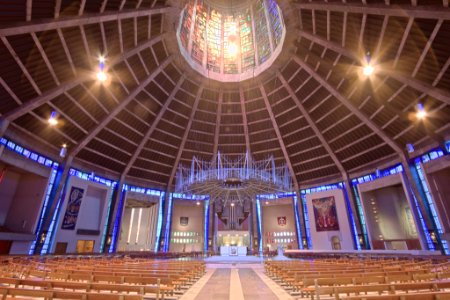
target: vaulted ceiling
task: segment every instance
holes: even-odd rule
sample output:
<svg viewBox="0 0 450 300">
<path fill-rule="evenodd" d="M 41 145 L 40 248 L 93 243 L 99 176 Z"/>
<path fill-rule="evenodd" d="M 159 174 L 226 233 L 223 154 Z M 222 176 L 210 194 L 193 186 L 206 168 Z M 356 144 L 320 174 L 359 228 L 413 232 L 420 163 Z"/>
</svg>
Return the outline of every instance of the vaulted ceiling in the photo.
<svg viewBox="0 0 450 300">
<path fill-rule="evenodd" d="M 178 163 L 188 163 L 194 154 L 210 160 L 218 150 L 231 156 L 243 154 L 248 148 L 256 160 L 272 155 L 279 163 L 287 161 L 297 184 L 302 185 L 341 178 L 343 174 L 352 174 L 398 158 L 404 151 L 406 144 L 411 143 L 418 149 L 436 146 L 450 135 L 450 11 L 447 0 L 430 0 L 292 1 L 281 4 L 294 37 L 271 69 L 259 77 L 236 84 L 221 84 L 201 77 L 187 67 L 177 48 L 173 46 L 175 23 L 182 4 L 157 0 L 0 0 L 0 111 L 6 136 L 18 138 L 32 148 L 39 148 L 56 158 L 62 144 L 67 144 L 69 157 L 74 157 L 74 163 L 116 176 L 126 175 L 127 180 L 164 188 L 173 183 Z M 107 56 L 106 64 L 111 81 L 102 85 L 94 79 L 100 53 Z M 361 77 L 361 66 L 368 51 L 377 70 L 371 78 Z M 417 120 L 415 113 L 418 102 L 423 103 L 430 116 L 424 121 Z M 47 120 L 53 110 L 58 113 L 60 123 L 55 127 L 48 127 Z"/>
</svg>

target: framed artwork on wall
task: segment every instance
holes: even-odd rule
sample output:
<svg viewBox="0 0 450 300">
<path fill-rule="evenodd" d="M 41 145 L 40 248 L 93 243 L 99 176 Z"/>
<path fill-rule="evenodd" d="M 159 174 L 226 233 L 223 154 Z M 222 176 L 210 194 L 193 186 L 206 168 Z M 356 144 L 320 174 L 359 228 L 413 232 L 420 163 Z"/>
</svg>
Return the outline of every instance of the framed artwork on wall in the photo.
<svg viewBox="0 0 450 300">
<path fill-rule="evenodd" d="M 314 213 L 316 229 L 317 232 L 328 231 L 339 231 L 339 225 L 338 220 L 335 200 L 333 196 L 326 197 L 317 199 L 313 199 L 312 202 Z"/>
<path fill-rule="evenodd" d="M 74 230 L 76 225 L 77 220 L 81 204 L 82 199 L 84 194 L 84 190 L 80 188 L 76 187 L 72 187 L 70 192 L 68 201 L 65 213 L 61 227 L 61 229 L 68 230 Z"/>
</svg>

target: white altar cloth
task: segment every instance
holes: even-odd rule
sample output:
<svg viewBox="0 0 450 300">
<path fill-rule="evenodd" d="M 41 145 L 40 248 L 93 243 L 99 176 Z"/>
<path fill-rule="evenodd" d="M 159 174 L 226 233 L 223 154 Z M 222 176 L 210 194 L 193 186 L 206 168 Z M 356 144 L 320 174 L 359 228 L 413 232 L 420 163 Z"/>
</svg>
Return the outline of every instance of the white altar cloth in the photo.
<svg viewBox="0 0 450 300">
<path fill-rule="evenodd" d="M 220 249 L 220 255 L 223 256 L 246 256 L 247 254 L 247 248 L 242 246 L 221 246 Z"/>
</svg>

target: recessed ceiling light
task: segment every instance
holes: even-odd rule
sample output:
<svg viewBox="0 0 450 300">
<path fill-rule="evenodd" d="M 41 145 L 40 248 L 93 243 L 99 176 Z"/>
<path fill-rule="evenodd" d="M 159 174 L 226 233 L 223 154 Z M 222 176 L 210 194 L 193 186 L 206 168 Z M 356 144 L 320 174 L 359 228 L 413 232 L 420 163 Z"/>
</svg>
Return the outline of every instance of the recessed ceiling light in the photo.
<svg viewBox="0 0 450 300">
<path fill-rule="evenodd" d="M 51 114 L 51 115 L 48 120 L 48 124 L 51 126 L 56 126 L 58 124 L 57 115 L 56 117 L 56 113 L 54 110 Z"/>
<path fill-rule="evenodd" d="M 97 79 L 101 82 L 103 82 L 107 80 L 107 76 L 105 72 L 101 71 L 100 70 L 97 74 Z"/>
<path fill-rule="evenodd" d="M 418 119 L 425 119 L 427 117 L 427 113 L 423 105 L 424 104 L 419 103 L 417 106 L 417 111 L 416 115 Z"/>
<path fill-rule="evenodd" d="M 369 64 L 370 65 L 365 66 L 363 70 L 363 74 L 368 77 L 369 76 L 370 76 L 374 73 L 374 69 L 375 70 L 373 66 Z"/>
</svg>

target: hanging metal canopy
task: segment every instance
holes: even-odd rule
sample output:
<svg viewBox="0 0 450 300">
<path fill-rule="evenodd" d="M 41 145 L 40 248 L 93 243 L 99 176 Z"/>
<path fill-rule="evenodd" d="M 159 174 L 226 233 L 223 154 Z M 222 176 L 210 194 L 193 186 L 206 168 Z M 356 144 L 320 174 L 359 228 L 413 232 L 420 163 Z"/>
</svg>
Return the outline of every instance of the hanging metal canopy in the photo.
<svg viewBox="0 0 450 300">
<path fill-rule="evenodd" d="M 189 168 L 180 163 L 177 170 L 176 193 L 203 195 L 209 195 L 211 201 L 219 202 L 224 205 L 236 203 L 242 205 L 246 202 L 251 201 L 255 198 L 257 194 L 269 194 L 289 192 L 293 190 L 292 183 L 287 164 L 276 166 L 273 155 L 267 158 L 259 161 L 254 161 L 249 153 L 238 156 L 235 160 L 218 152 L 217 157 L 211 161 L 203 161 L 194 155 Z"/>
</svg>

